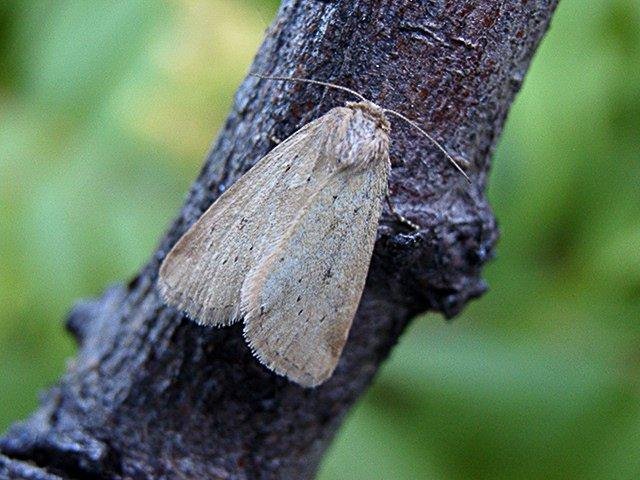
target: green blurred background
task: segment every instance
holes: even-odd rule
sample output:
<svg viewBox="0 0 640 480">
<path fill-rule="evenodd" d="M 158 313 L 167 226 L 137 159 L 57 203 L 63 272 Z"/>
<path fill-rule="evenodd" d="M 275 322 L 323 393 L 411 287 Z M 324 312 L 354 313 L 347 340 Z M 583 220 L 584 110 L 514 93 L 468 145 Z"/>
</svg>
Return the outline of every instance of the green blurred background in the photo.
<svg viewBox="0 0 640 480">
<path fill-rule="evenodd" d="M 492 290 L 451 324 L 432 314 L 415 322 L 384 366 L 373 387 L 353 411 L 323 464 L 320 479 L 640 479 L 640 0 L 563 0 L 514 106 L 495 159 L 489 192 L 503 231 L 497 259 L 485 270 Z M 145 262 L 179 208 L 262 38 L 263 30 L 277 8 L 277 1 L 241 0 L 141 1 L 113 2 L 0 0 L 0 431 L 36 408 L 38 392 L 57 379 L 75 348 L 61 321 L 76 299 L 98 295 L 111 283 L 126 280 Z"/>
</svg>

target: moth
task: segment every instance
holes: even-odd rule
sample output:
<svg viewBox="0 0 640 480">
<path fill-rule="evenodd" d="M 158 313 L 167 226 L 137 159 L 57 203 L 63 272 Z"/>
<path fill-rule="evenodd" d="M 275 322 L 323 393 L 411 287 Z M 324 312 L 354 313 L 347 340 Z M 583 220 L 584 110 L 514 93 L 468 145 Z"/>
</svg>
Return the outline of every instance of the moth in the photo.
<svg viewBox="0 0 640 480">
<path fill-rule="evenodd" d="M 390 171 L 389 144 L 390 124 L 386 114 L 395 115 L 410 123 L 435 143 L 464 175 L 461 169 L 442 147 L 417 125 L 399 113 L 381 107 L 348 88 L 314 80 L 285 77 L 259 77 L 275 80 L 306 82 L 344 90 L 356 96 L 359 100 L 333 109 L 306 125 L 275 147 L 217 199 L 175 244 L 160 266 L 158 286 L 165 303 L 181 310 L 199 324 L 221 327 L 243 320 L 245 338 L 255 357 L 273 371 L 304 387 L 319 386 L 332 375 L 342 352 L 365 284 Z"/>
</svg>

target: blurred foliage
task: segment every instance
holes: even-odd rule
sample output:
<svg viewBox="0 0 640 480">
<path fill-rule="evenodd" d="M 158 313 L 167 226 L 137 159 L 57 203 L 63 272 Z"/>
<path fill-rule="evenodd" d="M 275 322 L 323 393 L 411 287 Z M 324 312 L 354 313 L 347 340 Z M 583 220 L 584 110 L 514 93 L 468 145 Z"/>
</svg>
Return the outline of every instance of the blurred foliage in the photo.
<svg viewBox="0 0 640 480">
<path fill-rule="evenodd" d="M 323 465 L 321 479 L 640 479 L 640 221 L 640 0 L 575 0 L 562 0 L 550 31 L 540 49 L 512 111 L 496 156 L 489 192 L 503 231 L 497 258 L 485 272 L 493 290 L 450 324 L 434 316 L 414 322 L 380 373 L 374 386 L 349 417 Z M 247 69 L 277 3 L 254 0 L 212 0 L 97 2 L 78 0 L 49 2 L 0 0 L 0 430 L 37 407 L 37 392 L 56 380 L 75 349 L 61 322 L 76 299 L 99 294 L 110 283 L 127 279 L 144 263 L 177 209 L 232 101 L 233 92 Z"/>
</svg>

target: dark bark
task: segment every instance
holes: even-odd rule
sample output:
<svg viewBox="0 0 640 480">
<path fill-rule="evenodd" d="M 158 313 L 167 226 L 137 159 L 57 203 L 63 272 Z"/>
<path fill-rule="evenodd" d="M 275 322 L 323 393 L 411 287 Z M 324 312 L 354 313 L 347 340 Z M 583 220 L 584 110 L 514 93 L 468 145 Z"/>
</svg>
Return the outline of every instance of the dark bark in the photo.
<svg viewBox="0 0 640 480">
<path fill-rule="evenodd" d="M 318 389 L 303 389 L 268 371 L 253 359 L 243 339 L 240 325 L 220 329 L 199 327 L 160 302 L 154 287 L 159 265 L 168 250 L 220 193 L 274 146 L 272 137 L 285 138 L 298 128 L 349 98 L 339 92 L 314 86 L 247 78 L 237 93 L 235 105 L 182 210 L 148 264 L 130 284 L 111 288 L 100 299 L 79 303 L 69 316 L 68 327 L 77 338 L 81 349 L 59 384 L 44 395 L 41 408 L 27 421 L 12 428 L 1 441 L 0 478 L 281 478 L 312 478 L 321 457 L 350 407 L 363 393 L 412 316 L 431 309 L 451 317 L 486 288 L 480 276 L 482 266 L 491 256 L 498 233 L 485 193 L 490 158 L 507 113 L 555 7 L 557 0 L 380 0 L 316 1 L 286 0 L 257 57 L 252 71 L 327 80 L 353 88 L 381 105 L 406 113 L 442 141 L 455 156 L 466 161 L 472 184 L 468 184 L 427 140 L 403 123 L 393 121 L 390 199 L 397 210 L 422 227 L 418 232 L 407 231 L 386 209 L 381 222 L 365 293 L 335 376 Z"/>
</svg>

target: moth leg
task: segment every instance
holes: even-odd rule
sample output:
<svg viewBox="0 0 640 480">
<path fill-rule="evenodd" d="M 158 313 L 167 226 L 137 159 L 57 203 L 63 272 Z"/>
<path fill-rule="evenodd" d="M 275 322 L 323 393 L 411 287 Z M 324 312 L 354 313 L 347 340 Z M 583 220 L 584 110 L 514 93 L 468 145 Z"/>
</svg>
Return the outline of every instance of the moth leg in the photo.
<svg viewBox="0 0 640 480">
<path fill-rule="evenodd" d="M 404 225 L 415 231 L 421 230 L 419 226 L 410 220 L 405 217 L 397 211 L 391 202 L 389 195 L 387 194 L 385 198 L 390 211 L 396 218 L 399 223 Z"/>
</svg>

